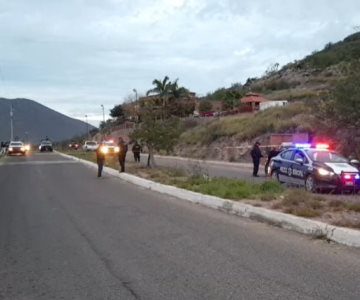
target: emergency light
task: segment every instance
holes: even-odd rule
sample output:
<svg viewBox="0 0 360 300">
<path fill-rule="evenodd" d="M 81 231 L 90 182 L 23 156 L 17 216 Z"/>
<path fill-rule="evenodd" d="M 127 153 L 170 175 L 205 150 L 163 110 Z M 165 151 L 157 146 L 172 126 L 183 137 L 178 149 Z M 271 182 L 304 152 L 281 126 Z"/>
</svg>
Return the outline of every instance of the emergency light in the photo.
<svg viewBox="0 0 360 300">
<path fill-rule="evenodd" d="M 320 143 L 318 144 L 317 145 L 316 143 L 315 148 L 321 150 L 319 149 L 325 150 L 329 149 L 329 145 L 328 144 Z"/>
<path fill-rule="evenodd" d="M 311 144 L 307 143 L 296 143 L 295 146 L 297 148 L 311 148 Z"/>
</svg>

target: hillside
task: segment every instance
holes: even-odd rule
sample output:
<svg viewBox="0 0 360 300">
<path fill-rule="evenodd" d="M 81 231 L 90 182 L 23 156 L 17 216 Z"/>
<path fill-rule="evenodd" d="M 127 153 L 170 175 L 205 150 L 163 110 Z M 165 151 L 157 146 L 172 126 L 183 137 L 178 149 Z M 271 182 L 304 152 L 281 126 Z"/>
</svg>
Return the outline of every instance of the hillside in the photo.
<svg viewBox="0 0 360 300">
<path fill-rule="evenodd" d="M 10 136 L 10 105 L 12 102 L 14 114 L 14 135 L 24 140 L 27 140 L 32 143 L 37 143 L 42 139 L 47 136 L 54 141 L 60 141 L 71 138 L 77 135 L 82 135 L 86 133 L 86 123 L 69 117 L 53 110 L 32 100 L 26 99 L 11 99 L 0 98 L 0 140 L 3 141 L 9 140 Z M 91 125 L 89 125 L 89 130 L 95 128 Z"/>
<path fill-rule="evenodd" d="M 229 88 L 219 88 L 214 92 L 207 95 L 204 99 L 215 100 L 222 100 L 233 95 L 239 97 L 250 91 L 260 93 L 271 100 L 281 100 L 285 99 L 290 101 L 305 100 L 316 100 L 324 94 L 328 93 L 343 76 L 343 68 L 352 61 L 360 59 L 360 32 L 357 32 L 334 44 L 329 43 L 320 51 L 315 51 L 311 54 L 300 60 L 289 63 L 281 68 L 275 63 L 267 69 L 262 77 L 258 78 L 248 78 L 245 84 L 238 83 Z"/>
<path fill-rule="evenodd" d="M 182 134 L 175 149 L 176 154 L 188 157 L 207 158 L 238 161 L 248 156 L 246 152 L 255 139 L 265 140 L 270 133 L 283 133 L 306 132 L 317 135 L 322 133 L 314 120 L 315 104 L 326 97 L 346 75 L 345 68 L 360 59 L 360 32 L 350 36 L 335 44 L 327 44 L 323 50 L 315 52 L 301 60 L 287 64 L 279 70 L 277 64 L 268 69 L 261 78 L 249 78 L 245 84 L 235 84 L 229 88 L 221 88 L 206 96 L 206 100 L 215 100 L 229 103 L 229 100 L 239 104 L 239 99 L 249 91 L 260 93 L 270 100 L 287 100 L 291 103 L 285 108 L 275 108 L 253 114 L 240 114 L 229 117 L 215 118 L 208 122 L 196 124 L 187 127 L 186 131 Z"/>
</svg>

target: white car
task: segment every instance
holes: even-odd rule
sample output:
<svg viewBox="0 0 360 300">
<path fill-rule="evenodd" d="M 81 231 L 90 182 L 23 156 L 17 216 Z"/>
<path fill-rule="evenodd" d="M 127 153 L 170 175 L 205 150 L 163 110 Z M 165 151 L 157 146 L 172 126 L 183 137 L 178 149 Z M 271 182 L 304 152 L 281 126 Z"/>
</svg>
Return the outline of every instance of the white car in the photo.
<svg viewBox="0 0 360 300">
<path fill-rule="evenodd" d="M 82 147 L 84 151 L 96 151 L 99 146 L 97 142 L 95 141 L 85 141 L 84 145 Z"/>
<path fill-rule="evenodd" d="M 10 155 L 19 154 L 24 156 L 26 153 L 26 149 L 25 144 L 19 141 L 11 141 L 9 145 L 8 150 L 7 152 L 10 157 Z"/>
</svg>

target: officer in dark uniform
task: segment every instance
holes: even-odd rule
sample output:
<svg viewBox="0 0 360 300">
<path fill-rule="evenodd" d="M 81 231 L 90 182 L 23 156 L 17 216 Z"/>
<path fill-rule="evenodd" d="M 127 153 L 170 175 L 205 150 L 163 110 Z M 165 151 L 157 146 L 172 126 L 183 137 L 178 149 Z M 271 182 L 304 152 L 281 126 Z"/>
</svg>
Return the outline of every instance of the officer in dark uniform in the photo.
<svg viewBox="0 0 360 300">
<path fill-rule="evenodd" d="M 102 142 L 97 149 L 96 152 L 96 156 L 98 168 L 98 177 L 100 177 L 102 176 L 102 172 L 105 161 L 106 151 L 106 147 Z"/>
<path fill-rule="evenodd" d="M 268 173 L 268 170 L 271 159 L 276 156 L 280 153 L 280 151 L 274 147 L 269 151 L 267 160 L 265 166 L 265 174 L 267 177 Z"/>
<path fill-rule="evenodd" d="M 126 155 L 128 148 L 128 146 L 127 146 L 122 138 L 123 137 L 119 137 L 119 141 L 118 144 L 119 150 L 118 157 L 120 168 L 120 172 L 125 172 L 125 163 Z"/>
<path fill-rule="evenodd" d="M 257 141 L 253 147 L 250 153 L 252 158 L 253 164 L 253 176 L 255 177 L 259 177 L 258 174 L 258 173 L 260 162 L 261 157 L 263 157 L 259 145 L 260 147 L 260 142 Z"/>
<path fill-rule="evenodd" d="M 132 149 L 133 155 L 134 153 L 134 158 L 135 162 L 140 162 L 140 154 L 142 150 L 142 148 L 140 144 L 136 141 L 133 146 Z"/>
</svg>

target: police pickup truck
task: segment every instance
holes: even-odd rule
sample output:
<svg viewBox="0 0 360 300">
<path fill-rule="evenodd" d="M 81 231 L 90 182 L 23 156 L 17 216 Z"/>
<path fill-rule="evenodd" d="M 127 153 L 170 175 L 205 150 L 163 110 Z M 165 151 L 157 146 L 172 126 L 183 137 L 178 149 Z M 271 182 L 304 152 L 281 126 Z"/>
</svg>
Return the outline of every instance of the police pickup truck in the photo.
<svg viewBox="0 0 360 300">
<path fill-rule="evenodd" d="M 305 187 L 308 192 L 315 192 L 325 190 L 338 192 L 349 191 L 358 192 L 360 189 L 360 174 L 358 169 L 352 165 L 360 163 L 354 159 L 350 162 L 345 158 L 330 150 L 328 145 L 324 144 L 318 144 L 314 146 L 307 144 L 297 144 L 292 147 L 282 152 L 271 160 L 270 165 L 270 173 L 272 177 L 282 183 L 294 184 Z"/>
</svg>

